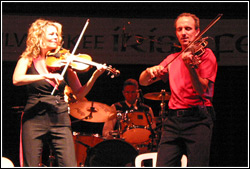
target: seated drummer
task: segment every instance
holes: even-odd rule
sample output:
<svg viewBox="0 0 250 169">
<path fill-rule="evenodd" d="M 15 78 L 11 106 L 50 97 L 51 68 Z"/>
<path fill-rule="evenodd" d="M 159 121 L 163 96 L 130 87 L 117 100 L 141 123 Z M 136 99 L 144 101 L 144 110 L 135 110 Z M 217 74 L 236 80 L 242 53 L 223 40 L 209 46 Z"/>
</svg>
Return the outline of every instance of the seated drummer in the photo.
<svg viewBox="0 0 250 169">
<path fill-rule="evenodd" d="M 111 107 L 115 108 L 117 113 L 117 115 L 116 117 L 109 120 L 104 123 L 102 135 L 107 138 L 113 138 L 112 133 L 112 131 L 118 130 L 119 125 L 118 122 L 119 122 L 118 119 L 122 118 L 118 115 L 122 113 L 122 117 L 124 117 L 125 112 L 144 112 L 149 114 L 150 118 L 148 118 L 151 123 L 151 128 L 154 129 L 156 128 L 156 124 L 152 108 L 144 104 L 138 99 L 140 94 L 139 91 L 139 87 L 138 82 L 134 79 L 127 79 L 124 83 L 122 92 L 125 99 L 125 100 L 112 104 Z"/>
</svg>

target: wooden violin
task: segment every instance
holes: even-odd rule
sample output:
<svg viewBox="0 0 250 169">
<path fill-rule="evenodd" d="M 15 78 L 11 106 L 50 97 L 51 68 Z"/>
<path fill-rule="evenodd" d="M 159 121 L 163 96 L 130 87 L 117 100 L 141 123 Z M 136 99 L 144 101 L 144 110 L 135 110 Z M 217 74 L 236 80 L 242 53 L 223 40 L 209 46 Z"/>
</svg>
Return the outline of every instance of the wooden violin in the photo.
<svg viewBox="0 0 250 169">
<path fill-rule="evenodd" d="M 113 78 L 120 75 L 120 71 L 112 68 L 111 66 L 106 66 L 106 64 L 101 64 L 94 62 L 90 61 L 93 59 L 88 55 L 86 54 L 82 54 L 74 55 L 76 50 L 85 31 L 89 23 L 89 19 L 87 19 L 87 20 L 78 39 L 74 48 L 71 54 L 69 54 L 69 50 L 66 50 L 62 48 L 62 44 L 59 48 L 57 48 L 55 53 L 53 54 L 52 54 L 49 52 L 47 53 L 46 58 L 46 63 L 47 67 L 54 67 L 59 68 L 63 67 L 63 69 L 61 75 L 63 77 L 67 70 L 69 66 L 70 67 L 74 69 L 76 69 L 80 67 L 84 70 L 90 66 L 102 67 L 110 72 L 108 74 L 112 73 L 111 78 Z M 54 95 L 56 88 L 57 90 L 58 85 L 57 83 L 50 95 Z M 68 53 L 69 55 L 66 54 Z"/>
<path fill-rule="evenodd" d="M 57 49 L 56 49 L 54 53 L 49 51 L 46 55 L 46 64 L 49 71 L 54 72 L 61 70 L 67 63 L 68 62 L 67 57 L 71 57 L 71 61 L 69 64 L 69 68 L 79 72 L 85 72 L 89 70 L 92 66 L 101 67 L 105 69 L 109 72 L 109 75 L 111 72 L 111 78 L 116 77 L 120 75 L 120 71 L 115 69 L 116 68 L 112 68 L 112 66 L 107 66 L 104 64 L 97 63 L 92 61 L 92 59 L 90 55 L 86 54 L 71 55 L 69 51 L 69 50 L 59 47 L 61 48 Z"/>
</svg>

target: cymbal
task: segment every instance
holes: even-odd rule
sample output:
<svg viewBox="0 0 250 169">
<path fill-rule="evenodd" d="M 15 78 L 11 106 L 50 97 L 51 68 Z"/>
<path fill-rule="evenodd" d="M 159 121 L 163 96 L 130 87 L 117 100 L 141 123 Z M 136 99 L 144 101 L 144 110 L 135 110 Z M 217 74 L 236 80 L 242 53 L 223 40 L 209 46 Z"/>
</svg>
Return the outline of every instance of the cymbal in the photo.
<svg viewBox="0 0 250 169">
<path fill-rule="evenodd" d="M 116 115 L 116 110 L 111 107 L 105 104 L 97 102 L 91 101 L 76 101 L 78 102 L 70 103 L 69 105 L 70 111 L 70 115 L 80 120 L 86 121 L 89 122 L 95 122 L 99 123 L 100 122 L 104 122 L 112 118 L 114 118 L 114 115 Z"/>
<path fill-rule="evenodd" d="M 165 96 L 162 95 L 162 92 L 154 92 L 152 93 L 148 93 L 143 96 L 145 98 L 151 100 L 163 100 L 161 99 L 165 100 L 169 100 L 171 95 L 170 92 L 165 92 Z"/>
</svg>

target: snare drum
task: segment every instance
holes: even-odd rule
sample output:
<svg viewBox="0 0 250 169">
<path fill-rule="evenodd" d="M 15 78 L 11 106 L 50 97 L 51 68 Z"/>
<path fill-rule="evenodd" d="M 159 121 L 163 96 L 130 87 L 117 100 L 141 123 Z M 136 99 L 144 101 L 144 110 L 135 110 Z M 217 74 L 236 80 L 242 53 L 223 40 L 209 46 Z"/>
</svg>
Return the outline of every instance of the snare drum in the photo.
<svg viewBox="0 0 250 169">
<path fill-rule="evenodd" d="M 148 120 L 145 114 L 145 112 L 131 112 L 127 114 L 127 125 L 122 135 L 122 139 L 123 137 L 125 141 L 132 144 L 135 143 L 143 143 L 149 140 L 150 138 L 151 132 L 149 129 L 149 125 L 148 121 L 149 121 L 151 125 L 152 121 L 152 118 L 149 114 L 148 116 Z"/>
<path fill-rule="evenodd" d="M 80 167 L 84 166 L 84 164 L 86 160 L 87 155 L 87 151 L 96 145 L 104 140 L 99 134 L 89 134 L 77 132 L 73 132 L 73 136 L 75 144 L 75 150 L 77 162 L 77 166 Z"/>
</svg>

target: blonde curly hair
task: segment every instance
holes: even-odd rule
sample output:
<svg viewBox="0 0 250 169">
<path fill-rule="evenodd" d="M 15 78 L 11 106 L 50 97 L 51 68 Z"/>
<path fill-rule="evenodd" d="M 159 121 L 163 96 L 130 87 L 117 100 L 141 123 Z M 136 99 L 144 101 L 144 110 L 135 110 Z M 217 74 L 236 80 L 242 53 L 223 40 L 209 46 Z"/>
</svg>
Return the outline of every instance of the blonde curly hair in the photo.
<svg viewBox="0 0 250 169">
<path fill-rule="evenodd" d="M 37 19 L 35 22 L 34 21 L 28 31 L 28 34 L 26 42 L 26 48 L 25 50 L 20 57 L 29 58 L 30 60 L 30 62 L 33 58 L 37 58 L 39 55 L 41 51 L 41 48 L 45 48 L 46 47 L 44 43 L 43 44 L 43 39 L 45 35 L 46 27 L 49 26 L 55 26 L 58 31 L 58 45 L 60 45 L 62 40 L 62 26 L 60 23 L 51 21 L 49 20 L 41 19 Z"/>
</svg>

